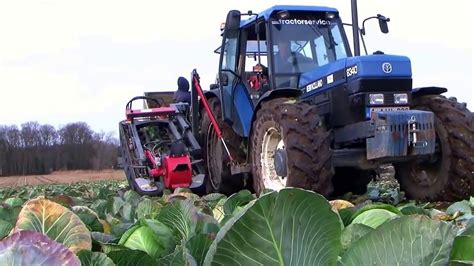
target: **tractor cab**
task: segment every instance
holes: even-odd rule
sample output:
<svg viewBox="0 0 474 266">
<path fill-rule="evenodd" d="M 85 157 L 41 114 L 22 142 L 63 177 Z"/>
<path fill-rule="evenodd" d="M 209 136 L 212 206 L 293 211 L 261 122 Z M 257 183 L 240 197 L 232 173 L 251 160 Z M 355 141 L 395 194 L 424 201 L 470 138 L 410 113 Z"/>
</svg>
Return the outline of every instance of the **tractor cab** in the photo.
<svg viewBox="0 0 474 266">
<path fill-rule="evenodd" d="M 333 8 L 308 6 L 274 6 L 258 14 L 252 13 L 243 14 L 234 10 L 229 12 L 223 33 L 223 41 L 221 47 L 216 50 L 220 55 L 219 73 L 220 97 L 223 102 L 222 110 L 224 119 L 242 136 L 248 136 L 250 128 L 250 122 L 248 114 L 253 112 L 260 99 L 276 90 L 297 89 L 293 94 L 299 94 L 299 80 L 302 73 L 309 72 L 336 61 L 347 58 L 351 54 L 346 36 L 337 10 Z M 234 106 L 239 106 L 239 110 L 234 110 Z M 242 20 L 244 16 L 248 17 Z"/>
<path fill-rule="evenodd" d="M 277 12 L 274 17 L 270 17 L 268 25 L 269 27 L 271 50 L 271 71 L 273 75 L 273 88 L 297 87 L 300 74 L 313 70 L 338 60 L 346 58 L 350 53 L 347 40 L 343 31 L 342 24 L 335 9 L 326 11 L 306 12 L 296 11 L 298 12 L 283 11 Z"/>
</svg>

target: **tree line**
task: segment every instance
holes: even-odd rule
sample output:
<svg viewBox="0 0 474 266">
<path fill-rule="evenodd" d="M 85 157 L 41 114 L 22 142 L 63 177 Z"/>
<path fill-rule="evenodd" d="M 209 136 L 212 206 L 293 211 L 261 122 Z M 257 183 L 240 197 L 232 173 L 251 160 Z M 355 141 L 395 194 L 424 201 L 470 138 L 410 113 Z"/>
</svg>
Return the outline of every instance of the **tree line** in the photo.
<svg viewBox="0 0 474 266">
<path fill-rule="evenodd" d="M 59 170 L 83 170 L 92 169 L 97 170 L 115 168 L 117 167 L 117 161 L 119 141 L 114 137 L 112 133 L 94 132 L 87 123 L 81 122 L 70 123 L 57 129 L 51 125 L 46 124 L 42 125 L 37 122 L 28 122 L 23 124 L 19 127 L 15 125 L 0 125 L 0 176 L 15 175 L 46 174 Z"/>
</svg>

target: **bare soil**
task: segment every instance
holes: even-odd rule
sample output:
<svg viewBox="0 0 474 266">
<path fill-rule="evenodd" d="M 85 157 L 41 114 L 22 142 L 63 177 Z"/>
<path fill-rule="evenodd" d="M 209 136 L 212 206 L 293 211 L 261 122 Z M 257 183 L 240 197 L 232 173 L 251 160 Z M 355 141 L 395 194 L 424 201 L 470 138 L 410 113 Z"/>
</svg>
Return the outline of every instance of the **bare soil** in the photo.
<svg viewBox="0 0 474 266">
<path fill-rule="evenodd" d="M 40 175 L 18 176 L 12 176 L 0 177 L 0 187 L 10 187 L 32 185 L 45 184 L 64 183 L 87 182 L 91 182 L 103 180 L 126 180 L 124 172 L 121 170 L 106 170 L 98 171 L 80 170 L 75 171 L 62 171 L 54 172 L 48 175 Z"/>
</svg>

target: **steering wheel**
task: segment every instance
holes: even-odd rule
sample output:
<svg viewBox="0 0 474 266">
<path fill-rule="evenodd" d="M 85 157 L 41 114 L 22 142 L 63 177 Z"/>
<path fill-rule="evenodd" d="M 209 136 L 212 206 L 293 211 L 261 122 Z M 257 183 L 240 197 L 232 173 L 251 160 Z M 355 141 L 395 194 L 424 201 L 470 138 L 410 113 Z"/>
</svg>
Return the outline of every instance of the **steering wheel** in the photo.
<svg viewBox="0 0 474 266">
<path fill-rule="evenodd" d="M 221 69 L 221 72 L 228 72 L 235 76 L 238 79 L 236 80 L 241 80 L 240 74 L 239 76 L 235 71 L 234 71 L 230 69 Z M 226 75 L 227 79 L 229 78 Z M 234 82 L 236 81 L 235 79 Z M 218 81 L 221 82 L 223 81 Z M 221 84 L 223 84 L 222 82 Z M 228 80 L 227 81 L 228 83 Z"/>
</svg>

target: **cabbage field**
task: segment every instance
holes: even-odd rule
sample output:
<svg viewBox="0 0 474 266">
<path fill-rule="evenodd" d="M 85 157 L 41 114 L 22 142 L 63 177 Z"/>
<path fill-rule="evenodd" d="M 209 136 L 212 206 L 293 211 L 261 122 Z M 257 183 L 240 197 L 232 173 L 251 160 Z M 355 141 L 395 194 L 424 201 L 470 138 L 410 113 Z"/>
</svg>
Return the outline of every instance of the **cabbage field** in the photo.
<svg viewBox="0 0 474 266">
<path fill-rule="evenodd" d="M 277 192 L 270 191 L 257 198 L 246 189 L 228 197 L 221 194 L 212 194 L 200 197 L 185 189 L 178 189 L 161 197 L 142 197 L 126 188 L 126 183 L 117 181 L 64 185 L 43 185 L 19 188 L 0 188 L 0 265 L 449 265 L 474 264 L 474 221 L 473 214 L 474 198 L 454 203 L 443 208 L 429 203 L 405 202 L 395 205 L 364 201 L 355 205 L 345 200 L 329 201 L 317 193 L 295 188 L 287 188 Z"/>
</svg>

